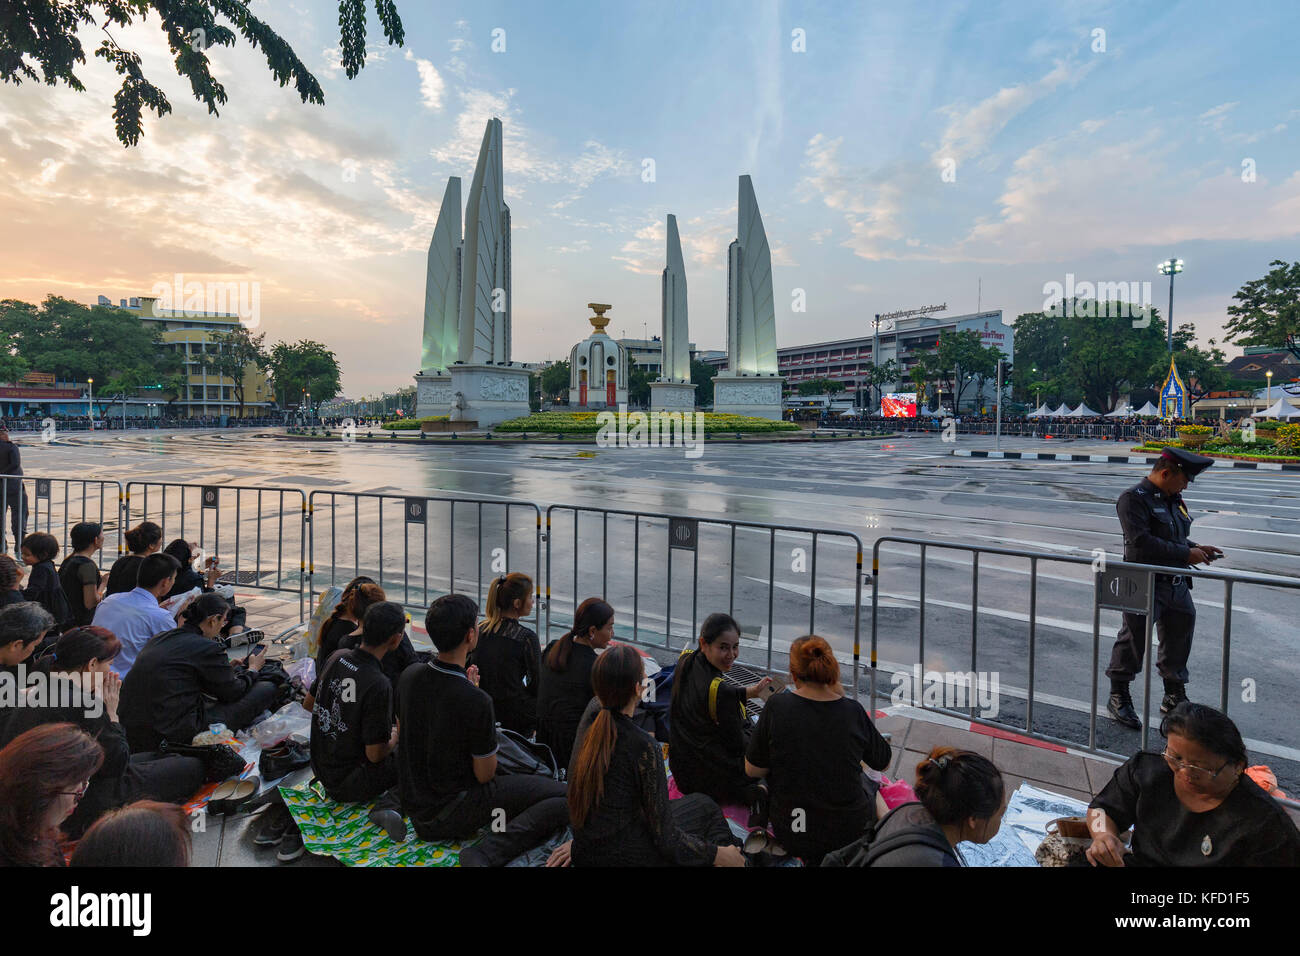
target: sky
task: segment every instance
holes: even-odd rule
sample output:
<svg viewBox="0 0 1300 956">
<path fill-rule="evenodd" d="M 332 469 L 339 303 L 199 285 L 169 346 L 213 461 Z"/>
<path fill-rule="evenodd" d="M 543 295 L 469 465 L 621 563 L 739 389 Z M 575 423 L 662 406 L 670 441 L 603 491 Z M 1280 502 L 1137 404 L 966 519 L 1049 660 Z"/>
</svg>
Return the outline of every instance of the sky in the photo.
<svg viewBox="0 0 1300 956">
<path fill-rule="evenodd" d="M 1049 282 L 1151 282 L 1151 301 L 1164 312 L 1169 287 L 1155 265 L 1173 255 L 1186 261 L 1175 290 L 1174 319 L 1220 342 L 1231 295 L 1275 260 L 1300 261 L 1300 77 L 1294 47 L 1300 11 L 1292 0 L 1235 5 L 1190 2 L 950 3 L 635 2 L 396 2 L 405 26 L 405 46 L 389 46 L 371 10 L 366 68 L 350 82 L 339 65 L 337 4 L 327 0 L 257 0 L 251 9 L 291 44 L 325 90 L 325 105 L 307 105 L 274 81 L 261 54 L 244 43 L 208 51 L 229 99 L 214 117 L 176 74 L 157 20 L 112 32 L 172 101 L 170 115 L 146 118 L 141 144 L 127 150 L 114 137 L 111 113 L 119 78 L 96 56 L 76 70 L 87 91 L 29 83 L 0 89 L 0 297 L 39 301 L 51 293 L 86 302 L 148 294 L 159 281 L 255 283 L 267 341 L 316 338 L 340 356 L 344 394 L 354 399 L 411 384 L 419 363 L 426 253 L 448 176 L 469 183 L 487 119 L 503 120 L 506 199 L 512 210 L 513 359 L 560 359 L 589 332 L 587 301 L 612 303 L 610 333 L 658 334 L 666 214 L 677 215 L 686 261 L 691 341 L 701 348 L 725 348 L 726 247 L 736 234 L 737 176 L 751 174 L 772 251 L 779 346 L 869 334 L 873 314 L 947 302 L 949 315 L 1002 308 L 1005 321 L 1044 307 Z M 94 27 L 81 33 L 88 52 L 101 40 Z"/>
</svg>

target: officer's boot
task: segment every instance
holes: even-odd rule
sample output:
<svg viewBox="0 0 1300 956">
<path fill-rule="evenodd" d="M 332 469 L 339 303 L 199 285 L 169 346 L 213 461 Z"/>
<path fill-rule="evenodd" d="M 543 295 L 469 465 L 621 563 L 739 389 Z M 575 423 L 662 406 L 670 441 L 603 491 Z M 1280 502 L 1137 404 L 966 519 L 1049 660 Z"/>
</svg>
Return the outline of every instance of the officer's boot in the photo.
<svg viewBox="0 0 1300 956">
<path fill-rule="evenodd" d="M 1161 713 L 1167 714 L 1181 703 L 1188 700 L 1185 691 L 1185 686 L 1182 682 L 1165 679 L 1164 684 L 1165 693 L 1160 708 Z"/>
<path fill-rule="evenodd" d="M 1108 714 L 1118 723 L 1133 730 L 1140 730 L 1142 726 L 1141 720 L 1138 716 L 1135 709 L 1128 689 L 1129 685 L 1125 682 L 1112 681 L 1112 686 L 1107 706 Z"/>
</svg>

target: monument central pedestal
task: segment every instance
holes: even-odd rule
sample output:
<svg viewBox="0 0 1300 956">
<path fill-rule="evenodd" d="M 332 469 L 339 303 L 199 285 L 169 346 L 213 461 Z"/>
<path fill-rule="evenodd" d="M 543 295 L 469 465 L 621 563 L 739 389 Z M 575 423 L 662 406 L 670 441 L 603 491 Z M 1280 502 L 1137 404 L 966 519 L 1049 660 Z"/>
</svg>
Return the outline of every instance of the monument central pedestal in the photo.
<svg viewBox="0 0 1300 956">
<path fill-rule="evenodd" d="M 450 421 L 476 421 L 479 428 L 490 428 L 503 421 L 526 416 L 530 413 L 529 398 L 529 373 L 525 368 L 494 365 L 456 365 L 450 369 Z"/>
<path fill-rule="evenodd" d="M 777 420 L 782 420 L 782 395 L 784 378 L 775 376 L 757 375 L 753 376 L 720 374 L 714 377 L 714 413 L 733 414 Z"/>
</svg>

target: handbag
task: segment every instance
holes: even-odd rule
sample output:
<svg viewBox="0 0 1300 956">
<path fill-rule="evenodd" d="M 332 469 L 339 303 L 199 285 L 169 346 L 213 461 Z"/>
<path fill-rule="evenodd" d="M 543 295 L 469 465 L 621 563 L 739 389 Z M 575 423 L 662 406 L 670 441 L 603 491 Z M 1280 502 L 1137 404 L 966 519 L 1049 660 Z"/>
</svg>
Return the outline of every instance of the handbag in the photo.
<svg viewBox="0 0 1300 956">
<path fill-rule="evenodd" d="M 1086 851 L 1092 842 L 1086 817 L 1062 817 L 1049 822 L 1045 828 L 1047 834 L 1035 852 L 1035 858 L 1041 867 L 1066 867 L 1087 865 Z"/>
<path fill-rule="evenodd" d="M 241 774 L 247 765 L 245 759 L 232 747 L 226 744 L 198 745 L 174 745 L 163 739 L 158 749 L 159 754 L 175 754 L 200 758 L 205 763 L 205 781 L 210 782 L 219 781 Z"/>
<path fill-rule="evenodd" d="M 518 733 L 498 726 L 497 731 L 498 750 L 496 775 L 519 774 L 533 774 L 558 779 L 558 765 L 551 750 L 547 745 L 529 740 Z"/>
</svg>

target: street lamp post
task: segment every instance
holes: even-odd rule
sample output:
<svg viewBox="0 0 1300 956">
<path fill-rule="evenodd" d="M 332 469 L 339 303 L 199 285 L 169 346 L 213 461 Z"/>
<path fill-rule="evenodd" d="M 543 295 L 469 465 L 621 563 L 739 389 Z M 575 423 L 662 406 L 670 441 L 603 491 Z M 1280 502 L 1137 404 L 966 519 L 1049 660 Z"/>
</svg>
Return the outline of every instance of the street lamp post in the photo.
<svg viewBox="0 0 1300 956">
<path fill-rule="evenodd" d="M 93 414 L 93 385 L 94 381 L 93 377 L 88 377 L 89 390 L 88 403 L 88 407 L 89 429 L 93 431 L 93 425 L 94 421 Z"/>
<path fill-rule="evenodd" d="M 1271 380 L 1273 376 L 1273 370 L 1267 370 L 1266 373 L 1267 386 L 1266 399 L 1266 408 L 1271 407 Z"/>
<path fill-rule="evenodd" d="M 1183 271 L 1184 263 L 1181 259 L 1171 258 L 1157 265 L 1157 269 L 1160 274 L 1169 276 L 1169 301 L 1167 319 L 1167 348 L 1171 355 L 1173 351 L 1172 341 L 1173 323 L 1173 304 L 1174 276 Z"/>
</svg>

